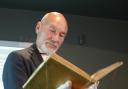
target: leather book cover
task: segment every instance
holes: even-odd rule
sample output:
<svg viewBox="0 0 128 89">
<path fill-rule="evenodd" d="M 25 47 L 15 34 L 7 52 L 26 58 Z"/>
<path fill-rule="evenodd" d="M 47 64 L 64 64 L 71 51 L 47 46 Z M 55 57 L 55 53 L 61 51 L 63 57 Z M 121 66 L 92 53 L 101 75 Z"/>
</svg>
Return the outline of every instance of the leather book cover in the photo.
<svg viewBox="0 0 128 89">
<path fill-rule="evenodd" d="M 82 70 L 78 67 L 73 64 L 62 57 L 56 54 L 53 54 L 49 59 L 39 65 L 38 67 L 34 72 L 23 86 L 23 89 L 55 89 L 68 80 L 71 80 L 72 82 L 72 89 L 82 89 L 89 86 L 90 85 L 101 79 L 106 75 L 115 69 L 122 65 L 122 62 L 115 63 L 107 67 L 100 70 L 92 75 L 90 75 L 85 71 Z"/>
</svg>

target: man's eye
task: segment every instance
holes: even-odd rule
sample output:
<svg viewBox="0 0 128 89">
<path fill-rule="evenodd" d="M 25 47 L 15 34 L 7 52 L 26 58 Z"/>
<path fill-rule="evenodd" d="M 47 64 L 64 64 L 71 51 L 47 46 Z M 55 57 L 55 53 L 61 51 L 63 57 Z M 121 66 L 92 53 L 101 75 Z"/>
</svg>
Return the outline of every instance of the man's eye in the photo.
<svg viewBox="0 0 128 89">
<path fill-rule="evenodd" d="M 51 32 L 55 32 L 55 29 L 51 28 L 50 29 Z"/>
<path fill-rule="evenodd" d="M 64 35 L 66 34 L 62 33 L 61 32 L 60 37 L 64 37 L 63 38 L 66 36 Z"/>
</svg>

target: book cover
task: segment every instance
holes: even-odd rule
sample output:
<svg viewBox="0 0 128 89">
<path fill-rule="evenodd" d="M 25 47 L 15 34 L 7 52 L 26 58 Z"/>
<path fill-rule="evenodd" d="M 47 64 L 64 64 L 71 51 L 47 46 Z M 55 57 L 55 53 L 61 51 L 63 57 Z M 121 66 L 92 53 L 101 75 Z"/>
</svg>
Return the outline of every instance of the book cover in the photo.
<svg viewBox="0 0 128 89">
<path fill-rule="evenodd" d="M 65 81 L 70 80 L 72 81 L 72 89 L 84 89 L 82 88 L 87 87 L 92 84 L 101 79 L 106 75 L 117 68 L 123 64 L 122 62 L 117 62 L 98 71 L 92 75 L 90 75 L 85 71 L 84 71 L 78 67 L 73 64 L 62 57 L 56 54 L 53 54 L 48 60 L 40 64 L 39 66 L 34 72 L 23 86 L 23 89 L 55 89 L 65 82 Z"/>
</svg>

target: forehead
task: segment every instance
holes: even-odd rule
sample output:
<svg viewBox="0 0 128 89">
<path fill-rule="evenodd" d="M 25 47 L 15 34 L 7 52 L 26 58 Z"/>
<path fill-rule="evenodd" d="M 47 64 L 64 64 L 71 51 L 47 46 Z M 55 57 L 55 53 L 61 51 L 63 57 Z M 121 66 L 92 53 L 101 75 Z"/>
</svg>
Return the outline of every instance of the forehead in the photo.
<svg viewBox="0 0 128 89">
<path fill-rule="evenodd" d="M 48 16 L 45 20 L 44 18 L 44 23 L 51 26 L 55 29 L 60 30 L 58 31 L 62 31 L 66 33 L 68 28 L 67 27 L 67 23 L 64 17 L 60 16 L 53 16 L 52 15 Z"/>
<path fill-rule="evenodd" d="M 57 32 L 60 33 L 67 34 L 67 28 L 61 25 L 61 23 L 55 24 L 57 23 L 52 23 L 48 26 L 51 26 L 49 27 L 53 29 Z"/>
</svg>

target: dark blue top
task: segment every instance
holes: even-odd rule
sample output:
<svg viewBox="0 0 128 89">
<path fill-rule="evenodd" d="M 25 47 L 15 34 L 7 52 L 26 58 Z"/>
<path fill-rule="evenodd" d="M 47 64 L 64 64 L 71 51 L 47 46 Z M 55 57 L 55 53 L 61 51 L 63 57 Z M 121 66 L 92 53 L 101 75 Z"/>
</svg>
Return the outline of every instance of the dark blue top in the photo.
<svg viewBox="0 0 128 89">
<path fill-rule="evenodd" d="M 35 44 L 30 47 L 25 49 L 24 49 L 16 51 L 11 52 L 8 56 L 4 66 L 3 75 L 3 79 L 4 89 L 22 89 L 23 84 L 25 83 L 30 76 L 39 65 L 40 64 L 44 61 L 43 60 L 38 50 L 37 49 L 36 45 Z"/>
</svg>

